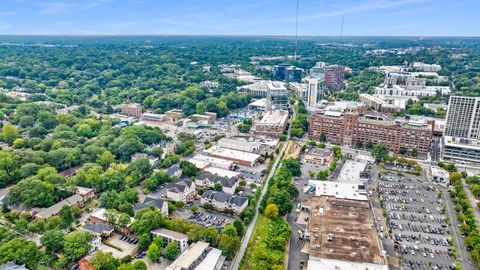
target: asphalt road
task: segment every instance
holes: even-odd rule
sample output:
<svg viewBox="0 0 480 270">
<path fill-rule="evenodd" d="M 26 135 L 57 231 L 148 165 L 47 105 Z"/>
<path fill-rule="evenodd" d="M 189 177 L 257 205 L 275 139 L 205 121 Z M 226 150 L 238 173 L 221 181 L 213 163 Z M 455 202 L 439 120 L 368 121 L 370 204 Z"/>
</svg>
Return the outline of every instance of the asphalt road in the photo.
<svg viewBox="0 0 480 270">
<path fill-rule="evenodd" d="M 459 230 L 457 218 L 455 212 L 454 207 L 451 202 L 448 192 L 444 189 L 442 189 L 443 194 L 445 199 L 447 213 L 450 221 L 452 225 L 451 228 L 450 233 L 455 240 L 455 246 L 457 246 L 458 259 L 462 266 L 462 270 L 471 270 L 475 269 L 469 262 L 470 258 L 468 253 L 463 242 L 462 237 Z"/>
<path fill-rule="evenodd" d="M 258 216 L 259 210 L 259 206 L 267 190 L 269 182 L 275 172 L 279 162 L 285 150 L 288 145 L 287 141 L 288 142 L 290 138 L 290 126 L 289 128 L 287 138 L 279 154 L 275 160 L 271 170 L 269 173 L 264 185 L 260 196 L 258 200 L 256 208 L 255 215 L 253 219 L 249 225 L 244 236 L 240 247 L 231 265 L 231 270 L 237 270 L 242 259 L 244 255 L 250 238 L 253 232 Z M 291 119 L 295 119 L 295 111 L 291 118 Z"/>
</svg>

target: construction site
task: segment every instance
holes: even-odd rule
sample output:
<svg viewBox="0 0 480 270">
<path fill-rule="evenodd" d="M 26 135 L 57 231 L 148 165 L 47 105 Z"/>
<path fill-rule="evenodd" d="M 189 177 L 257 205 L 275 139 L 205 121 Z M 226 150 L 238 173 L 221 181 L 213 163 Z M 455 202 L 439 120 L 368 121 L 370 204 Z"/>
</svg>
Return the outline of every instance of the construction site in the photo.
<svg viewBox="0 0 480 270">
<path fill-rule="evenodd" d="M 328 196 L 318 196 L 311 199 L 311 210 L 309 223 L 306 230 L 306 235 L 310 238 L 309 255 L 310 259 L 316 258 L 321 259 L 346 261 L 363 264 L 383 264 L 379 242 L 374 227 L 374 219 L 368 201 L 338 199 Z"/>
</svg>

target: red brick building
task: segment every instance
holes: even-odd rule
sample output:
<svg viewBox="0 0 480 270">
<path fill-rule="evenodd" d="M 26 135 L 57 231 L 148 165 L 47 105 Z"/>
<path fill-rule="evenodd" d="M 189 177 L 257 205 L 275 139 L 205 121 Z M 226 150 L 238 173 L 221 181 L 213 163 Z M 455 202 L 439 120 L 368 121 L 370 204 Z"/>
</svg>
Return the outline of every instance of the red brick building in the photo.
<svg viewBox="0 0 480 270">
<path fill-rule="evenodd" d="M 337 91 L 342 90 L 344 87 L 345 73 L 345 67 L 343 66 L 335 65 L 331 65 L 324 68 L 325 80 L 325 85 L 328 90 L 332 90 Z"/>
<path fill-rule="evenodd" d="M 389 150 L 395 153 L 399 153 L 401 146 L 410 152 L 415 147 L 418 151 L 418 156 L 425 157 L 429 150 L 433 132 L 434 122 L 408 120 L 395 120 L 390 115 L 370 112 L 365 113 L 360 111 L 354 112 L 333 112 L 318 112 L 310 117 L 309 132 L 309 138 L 318 140 L 323 136 L 329 143 L 354 147 L 359 142 L 364 145 L 370 142 L 374 144 L 385 144 Z"/>
</svg>

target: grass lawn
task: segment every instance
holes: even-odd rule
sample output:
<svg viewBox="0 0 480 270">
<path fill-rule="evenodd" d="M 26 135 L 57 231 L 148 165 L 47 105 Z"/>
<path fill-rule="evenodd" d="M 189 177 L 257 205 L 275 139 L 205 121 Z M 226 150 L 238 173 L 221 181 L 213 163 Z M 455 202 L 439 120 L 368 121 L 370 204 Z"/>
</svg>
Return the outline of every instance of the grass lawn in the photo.
<svg viewBox="0 0 480 270">
<path fill-rule="evenodd" d="M 244 256 L 241 261 L 239 269 L 245 270 L 254 269 L 255 269 L 254 265 L 252 265 L 253 261 L 250 260 L 251 256 L 252 256 L 254 247 L 257 246 L 261 239 L 261 235 L 266 235 L 266 231 L 268 223 L 269 223 L 269 219 L 264 216 L 261 213 L 258 217 L 257 222 L 255 225 L 254 230 L 250 239 L 249 240 Z"/>
</svg>

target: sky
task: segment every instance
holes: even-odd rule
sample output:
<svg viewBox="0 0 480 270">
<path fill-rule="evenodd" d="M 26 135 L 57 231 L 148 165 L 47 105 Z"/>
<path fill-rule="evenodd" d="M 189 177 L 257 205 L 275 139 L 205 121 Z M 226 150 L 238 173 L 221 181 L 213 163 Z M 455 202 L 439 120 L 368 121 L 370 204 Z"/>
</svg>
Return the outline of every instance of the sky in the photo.
<svg viewBox="0 0 480 270">
<path fill-rule="evenodd" d="M 295 35 L 296 8 L 297 0 L 107 0 L 0 0 L 0 34 L 79 35 Z M 344 17 L 344 36 L 480 36 L 480 0 L 299 0 L 299 12 L 298 35 L 305 36 L 340 35 L 342 15 Z"/>
</svg>

